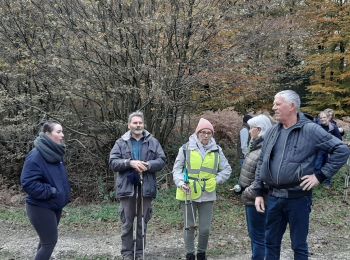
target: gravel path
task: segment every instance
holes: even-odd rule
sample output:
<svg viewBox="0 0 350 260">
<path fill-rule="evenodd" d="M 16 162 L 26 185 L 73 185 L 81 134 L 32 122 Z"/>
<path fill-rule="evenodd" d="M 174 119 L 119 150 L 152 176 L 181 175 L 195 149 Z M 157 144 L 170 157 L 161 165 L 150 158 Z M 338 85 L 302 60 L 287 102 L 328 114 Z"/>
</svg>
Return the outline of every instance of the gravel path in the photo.
<svg viewBox="0 0 350 260">
<path fill-rule="evenodd" d="M 120 254 L 120 237 L 117 230 L 98 231 L 78 230 L 73 231 L 65 230 L 61 230 L 59 240 L 53 255 L 54 259 L 121 259 Z M 6 223 L 0 221 L 0 259 L 33 259 L 35 249 L 37 242 L 37 238 L 35 233 L 30 226 L 17 226 Z M 335 232 L 330 234 L 323 230 L 319 232 L 310 234 L 310 247 L 313 254 L 310 259 L 350 259 L 350 251 L 349 234 L 340 235 Z M 148 235 L 149 242 L 147 246 L 146 258 L 151 260 L 170 259 L 168 260 L 184 259 L 182 235 L 182 231 L 174 230 L 158 233 L 151 229 Z M 227 260 L 241 260 L 250 259 L 249 250 L 246 246 L 242 246 L 239 250 L 239 244 L 248 245 L 249 241 L 244 234 L 237 234 L 236 237 L 227 235 L 223 237 L 215 233 L 210 236 L 210 248 L 216 247 L 223 248 L 224 256 L 216 256 L 208 259 Z M 288 235 L 286 233 L 282 254 L 282 259 L 288 260 L 292 259 L 292 253 L 289 247 Z M 230 252 L 230 244 L 232 247 L 234 252 Z M 339 239 L 337 241 L 333 240 L 335 236 Z"/>
</svg>

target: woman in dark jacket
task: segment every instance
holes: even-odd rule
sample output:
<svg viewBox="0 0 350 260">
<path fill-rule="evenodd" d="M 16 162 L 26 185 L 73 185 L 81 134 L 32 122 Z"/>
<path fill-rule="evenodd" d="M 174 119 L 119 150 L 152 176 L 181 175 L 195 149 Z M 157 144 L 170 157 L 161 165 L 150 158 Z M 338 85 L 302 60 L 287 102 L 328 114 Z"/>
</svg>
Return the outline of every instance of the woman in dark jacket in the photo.
<svg viewBox="0 0 350 260">
<path fill-rule="evenodd" d="M 331 109 L 330 108 L 331 112 L 327 113 L 327 110 L 319 112 L 319 125 L 326 131 L 341 140 L 342 140 L 342 137 L 337 126 L 335 122 L 332 118 L 333 113 Z M 317 154 L 315 161 L 315 169 L 316 171 L 320 171 L 320 170 L 327 161 L 328 157 L 327 153 L 323 151 L 319 151 Z M 326 189 L 330 189 L 332 185 L 332 178 L 327 178 L 323 183 L 323 184 Z M 334 123 L 331 122 L 332 119 Z"/>
<path fill-rule="evenodd" d="M 59 123 L 52 121 L 48 121 L 43 126 L 42 131 L 34 142 L 34 147 L 27 156 L 23 168 L 21 176 L 21 184 L 24 190 L 28 195 L 26 201 L 26 210 L 30 221 L 37 233 L 40 239 L 36 255 L 35 260 L 46 260 L 50 258 L 58 238 L 58 226 L 63 208 L 70 200 L 70 187 L 65 166 L 63 162 L 63 158 L 65 151 L 65 146 L 62 141 L 64 137 L 62 127 Z"/>
<path fill-rule="evenodd" d="M 239 179 L 239 184 L 244 190 L 242 194 L 242 201 L 245 205 L 246 213 L 246 218 L 249 236 L 251 240 L 252 258 L 254 260 L 263 260 L 265 255 L 265 241 L 264 237 L 265 229 L 265 215 L 256 211 L 255 204 L 255 199 L 256 195 L 254 192 L 254 185 L 255 173 L 263 142 L 263 137 L 266 132 L 272 125 L 270 119 L 264 115 L 259 115 L 247 121 L 250 128 L 249 133 L 251 138 L 249 151 L 242 166 L 241 173 Z"/>
</svg>

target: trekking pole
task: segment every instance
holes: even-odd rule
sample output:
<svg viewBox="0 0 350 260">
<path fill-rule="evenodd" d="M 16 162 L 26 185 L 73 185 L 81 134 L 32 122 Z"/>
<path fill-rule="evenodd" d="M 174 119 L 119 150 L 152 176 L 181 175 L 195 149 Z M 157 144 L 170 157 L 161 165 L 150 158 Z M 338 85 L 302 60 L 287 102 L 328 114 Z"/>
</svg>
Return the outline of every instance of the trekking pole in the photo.
<svg viewBox="0 0 350 260">
<path fill-rule="evenodd" d="M 195 231 L 197 228 L 197 227 L 195 215 L 192 201 L 192 197 L 190 195 L 190 205 L 192 213 L 193 223 L 192 229 L 193 228 Z"/>
<path fill-rule="evenodd" d="M 196 229 L 197 225 L 196 226 L 196 221 L 194 211 L 192 200 L 192 195 L 191 197 L 190 191 L 186 191 L 185 194 L 185 216 L 186 214 L 185 221 L 186 222 L 185 224 L 187 229 L 188 231 L 190 227 L 188 225 L 188 215 L 187 217 L 188 211 L 188 206 L 189 204 L 192 212 L 193 223 L 193 226 L 190 226 L 194 229 Z M 184 181 L 187 186 L 188 188 L 189 186 L 189 178 L 187 168 L 185 168 L 184 171 Z M 189 194 L 189 198 L 188 200 L 188 196 Z"/>
<path fill-rule="evenodd" d="M 185 195 L 185 230 L 187 231 L 189 230 L 188 221 L 188 216 L 187 218 L 188 210 L 187 208 L 188 204 L 188 193 L 186 190 Z"/>
<path fill-rule="evenodd" d="M 145 226 L 144 220 L 144 216 L 143 199 L 143 175 L 141 172 L 140 177 L 141 189 L 140 193 L 141 205 L 141 213 L 142 231 L 142 250 L 143 260 L 145 260 L 145 252 L 144 254 L 145 248 L 145 230 L 144 226 Z"/>
<path fill-rule="evenodd" d="M 132 259 L 136 260 L 137 238 L 137 225 L 138 207 L 138 189 L 137 184 L 135 187 L 134 185 L 135 191 L 135 214 L 133 224 L 133 232 L 134 252 L 134 258 Z"/>
<path fill-rule="evenodd" d="M 347 170 L 345 176 L 344 190 L 343 197 L 343 201 L 346 202 L 347 202 L 348 192 L 349 187 L 350 173 L 350 156 L 347 161 Z"/>
</svg>

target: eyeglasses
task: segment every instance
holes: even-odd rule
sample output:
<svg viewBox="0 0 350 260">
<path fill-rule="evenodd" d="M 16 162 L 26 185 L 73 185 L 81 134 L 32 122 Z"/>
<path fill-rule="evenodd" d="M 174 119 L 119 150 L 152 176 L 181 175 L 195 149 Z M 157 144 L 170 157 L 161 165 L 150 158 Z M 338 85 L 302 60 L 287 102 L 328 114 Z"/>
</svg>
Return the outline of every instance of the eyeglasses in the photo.
<svg viewBox="0 0 350 260">
<path fill-rule="evenodd" d="M 212 135 L 212 132 L 211 131 L 205 132 L 207 131 L 201 131 L 198 133 L 204 136 L 207 136 L 205 135 L 210 136 Z"/>
</svg>

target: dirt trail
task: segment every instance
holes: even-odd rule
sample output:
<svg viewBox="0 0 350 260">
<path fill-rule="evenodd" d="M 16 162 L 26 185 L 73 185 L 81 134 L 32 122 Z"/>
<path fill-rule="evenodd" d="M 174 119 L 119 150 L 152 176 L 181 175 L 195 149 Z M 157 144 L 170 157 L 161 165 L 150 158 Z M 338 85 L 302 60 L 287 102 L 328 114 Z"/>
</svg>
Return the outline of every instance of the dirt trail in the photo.
<svg viewBox="0 0 350 260">
<path fill-rule="evenodd" d="M 120 238 L 118 230 L 109 230 L 104 232 L 83 230 L 75 231 L 61 230 L 59 240 L 53 255 L 54 259 L 121 259 L 120 254 Z M 37 242 L 37 238 L 35 233 L 30 226 L 21 227 L 8 224 L 0 221 L 0 259 L 33 259 L 35 249 Z M 349 234 L 340 235 L 335 232 L 330 234 L 328 230 L 319 230 L 319 232 L 312 232 L 309 238 L 312 255 L 310 259 L 350 259 L 350 251 Z M 183 247 L 182 232 L 175 230 L 164 232 L 160 234 L 151 229 L 148 235 L 147 255 L 148 260 L 156 260 L 167 259 L 171 260 L 180 259 L 184 259 Z M 227 235 L 222 236 L 218 234 L 213 233 L 210 238 L 210 248 L 218 247 L 222 249 L 223 255 L 210 257 L 208 259 L 229 260 L 241 260 L 250 259 L 249 250 L 248 246 L 237 249 L 237 245 L 242 243 L 247 245 L 250 243 L 245 234 Z M 293 259 L 291 250 L 289 248 L 289 242 L 287 238 L 283 244 L 282 259 L 288 260 Z"/>
</svg>

